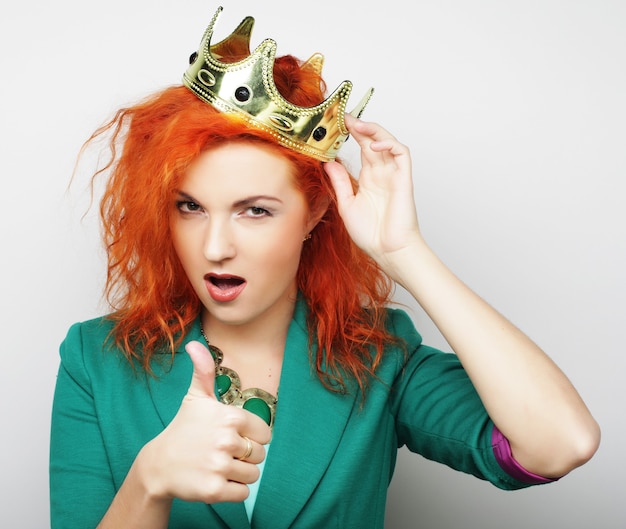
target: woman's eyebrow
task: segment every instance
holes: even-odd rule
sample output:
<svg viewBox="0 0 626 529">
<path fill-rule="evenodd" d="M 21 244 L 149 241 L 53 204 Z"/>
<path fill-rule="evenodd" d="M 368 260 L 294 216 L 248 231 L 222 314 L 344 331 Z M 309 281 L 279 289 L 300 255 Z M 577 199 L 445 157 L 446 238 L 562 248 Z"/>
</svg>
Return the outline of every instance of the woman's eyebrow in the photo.
<svg viewBox="0 0 626 529">
<path fill-rule="evenodd" d="M 248 205 L 252 204 L 261 200 L 264 201 L 273 201 L 281 204 L 284 202 L 277 197 L 269 195 L 255 195 L 236 201 L 233 206 L 239 207 Z"/>
<path fill-rule="evenodd" d="M 205 204 L 203 202 L 186 192 L 181 190 L 176 190 L 177 195 L 176 199 L 177 201 L 181 201 L 190 202 L 198 205 L 203 208 L 205 208 Z"/>
<path fill-rule="evenodd" d="M 197 200 L 193 197 L 187 193 L 181 190 L 176 189 L 175 191 L 179 198 L 180 198 L 193 202 L 197 202 Z"/>
</svg>

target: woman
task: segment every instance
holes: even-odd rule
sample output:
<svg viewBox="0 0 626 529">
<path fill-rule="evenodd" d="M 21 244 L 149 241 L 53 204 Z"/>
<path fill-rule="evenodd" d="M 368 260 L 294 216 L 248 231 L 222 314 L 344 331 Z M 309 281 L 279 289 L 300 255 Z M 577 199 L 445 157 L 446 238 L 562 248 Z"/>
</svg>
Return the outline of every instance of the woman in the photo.
<svg viewBox="0 0 626 529">
<path fill-rule="evenodd" d="M 265 40 L 251 55 L 248 45 L 253 19 L 245 19 L 232 36 L 217 44 L 210 43 L 215 16 L 181 86 L 166 89 L 138 105 L 123 110 L 93 137 L 112 131 L 110 175 L 101 206 L 108 256 L 107 293 L 114 306 L 111 315 L 72 326 L 63 344 L 53 412 L 51 451 L 52 527 L 192 528 L 197 527 L 383 527 L 386 493 L 399 445 L 509 490 L 554 481 L 591 458 L 599 443 L 599 428 L 568 379 L 536 345 L 456 278 L 428 247 L 420 232 L 414 204 L 409 150 L 381 126 L 342 113 L 350 88 L 344 85 L 325 100 L 318 56 L 303 64 L 288 56 L 274 60 L 274 43 Z M 394 281 L 408 290 L 433 320 L 456 354 L 447 354 L 424 345 L 405 312 L 387 308 Z M 361 163 L 358 185 L 334 156 L 349 133 L 361 148 Z"/>
</svg>

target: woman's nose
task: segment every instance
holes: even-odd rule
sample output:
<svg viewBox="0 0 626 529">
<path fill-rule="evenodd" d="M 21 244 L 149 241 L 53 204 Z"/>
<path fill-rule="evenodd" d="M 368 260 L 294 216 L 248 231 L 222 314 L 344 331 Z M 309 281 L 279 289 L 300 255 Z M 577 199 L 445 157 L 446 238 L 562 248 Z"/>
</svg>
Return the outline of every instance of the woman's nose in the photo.
<svg viewBox="0 0 626 529">
<path fill-rule="evenodd" d="M 228 222 L 215 219 L 211 219 L 207 232 L 204 245 L 204 255 L 207 260 L 215 262 L 219 262 L 234 257 L 236 251 L 232 229 Z"/>
</svg>

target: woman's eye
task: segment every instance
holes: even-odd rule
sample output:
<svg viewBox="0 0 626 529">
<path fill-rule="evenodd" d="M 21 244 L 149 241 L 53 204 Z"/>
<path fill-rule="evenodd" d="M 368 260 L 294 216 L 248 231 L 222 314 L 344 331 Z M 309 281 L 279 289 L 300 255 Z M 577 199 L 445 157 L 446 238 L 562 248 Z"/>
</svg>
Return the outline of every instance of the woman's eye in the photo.
<svg viewBox="0 0 626 529">
<path fill-rule="evenodd" d="M 270 212 L 264 208 L 255 206 L 250 206 L 247 211 L 249 215 L 254 217 L 271 216 Z"/>
<path fill-rule="evenodd" d="M 178 201 L 177 203 L 177 207 L 182 213 L 191 212 L 201 211 L 202 207 L 198 204 L 194 202 L 190 201 Z"/>
</svg>

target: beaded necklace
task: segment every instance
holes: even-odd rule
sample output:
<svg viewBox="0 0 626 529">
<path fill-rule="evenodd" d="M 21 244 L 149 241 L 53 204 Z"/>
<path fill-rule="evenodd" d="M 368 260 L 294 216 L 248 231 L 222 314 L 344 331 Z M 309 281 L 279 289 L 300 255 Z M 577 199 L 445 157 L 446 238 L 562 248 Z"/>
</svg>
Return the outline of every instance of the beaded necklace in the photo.
<svg viewBox="0 0 626 529">
<path fill-rule="evenodd" d="M 274 419 L 278 397 L 260 388 L 249 388 L 242 391 L 239 375 L 233 370 L 222 365 L 223 357 L 223 353 L 217 346 L 211 345 L 201 325 L 201 333 L 214 359 L 215 363 L 216 386 L 219 398 L 222 403 L 239 407 L 251 412 L 260 417 L 272 428 L 274 423 Z"/>
</svg>

